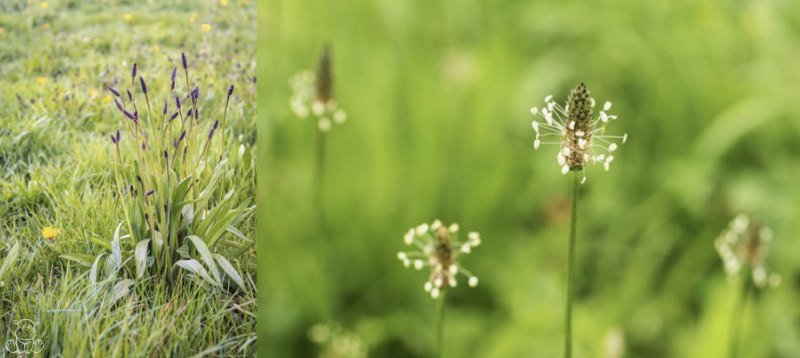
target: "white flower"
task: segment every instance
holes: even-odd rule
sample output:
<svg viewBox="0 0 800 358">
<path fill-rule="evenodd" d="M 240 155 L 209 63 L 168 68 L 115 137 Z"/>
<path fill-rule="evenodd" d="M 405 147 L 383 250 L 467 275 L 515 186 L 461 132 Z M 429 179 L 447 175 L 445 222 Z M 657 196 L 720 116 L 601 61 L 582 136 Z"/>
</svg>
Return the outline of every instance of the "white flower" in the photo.
<svg viewBox="0 0 800 358">
<path fill-rule="evenodd" d="M 460 241 L 457 236 L 460 227 L 456 224 L 445 226 L 439 220 L 435 220 L 431 225 L 424 223 L 408 231 L 403 238 L 406 245 L 414 245 L 419 250 L 408 252 L 400 252 L 397 256 L 406 268 L 410 266 L 412 262 L 415 269 L 420 270 L 425 267 L 430 267 L 431 272 L 424 286 L 425 291 L 435 299 L 439 297 L 443 289 L 457 286 L 457 275 L 461 274 L 467 277 L 469 286 L 474 287 L 479 280 L 471 273 L 460 265 L 459 258 L 463 255 L 471 252 L 473 248 L 480 244 L 480 235 L 476 232 L 470 232 L 466 241 Z"/>
<path fill-rule="evenodd" d="M 747 268 L 756 287 L 761 288 L 769 286 L 775 287 L 781 283 L 781 277 L 775 273 L 769 273 L 765 262 L 768 255 L 768 248 L 772 235 L 770 229 L 757 223 L 753 223 L 746 215 L 740 214 L 730 222 L 729 227 L 715 240 L 715 247 L 722 261 L 726 272 L 730 280 L 736 280 L 743 268 Z"/>
<path fill-rule="evenodd" d="M 627 139 L 627 134 L 620 136 L 606 135 L 606 125 L 618 117 L 607 113 L 611 108 L 611 102 L 606 101 L 602 109 L 596 117 L 591 116 L 596 102 L 591 97 L 585 85 L 581 83 L 571 93 L 566 105 L 562 107 L 552 99 L 552 95 L 545 97 L 545 108 L 531 107 L 531 113 L 535 116 L 541 116 L 545 121 L 532 120 L 532 128 L 536 134 L 533 143 L 534 149 L 538 149 L 543 145 L 557 145 L 561 148 L 556 157 L 562 174 L 566 174 L 571 171 L 581 171 L 583 175 L 582 183 L 586 180 L 585 167 L 588 163 L 601 163 L 606 171 L 610 169 L 610 165 L 614 158 L 610 153 L 615 152 L 618 148 L 617 140 L 624 144 Z"/>
<path fill-rule="evenodd" d="M 317 126 L 320 131 L 327 132 L 332 128 L 332 124 L 341 125 L 345 123 L 347 118 L 346 112 L 338 107 L 335 99 L 330 99 L 323 101 L 317 98 L 316 83 L 315 75 L 313 71 L 307 70 L 296 74 L 290 79 L 289 84 L 292 90 L 292 95 L 290 99 L 290 108 L 295 115 L 300 118 L 306 118 L 312 115 L 317 121 Z"/>
</svg>

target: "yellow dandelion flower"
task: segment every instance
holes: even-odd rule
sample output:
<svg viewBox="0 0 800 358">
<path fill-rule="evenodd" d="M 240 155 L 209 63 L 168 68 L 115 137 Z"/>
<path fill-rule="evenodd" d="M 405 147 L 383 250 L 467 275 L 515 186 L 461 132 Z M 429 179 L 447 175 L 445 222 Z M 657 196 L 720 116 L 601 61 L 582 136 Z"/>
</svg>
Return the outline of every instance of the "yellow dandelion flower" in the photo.
<svg viewBox="0 0 800 358">
<path fill-rule="evenodd" d="M 227 6 L 229 2 L 228 0 L 220 0 L 220 4 L 223 6 Z"/>
<path fill-rule="evenodd" d="M 45 77 L 40 76 L 36 78 L 36 82 L 39 84 L 43 84 L 47 83 L 48 79 Z"/>
<path fill-rule="evenodd" d="M 50 241 L 53 241 L 60 232 L 60 229 L 52 227 L 44 227 L 42 230 L 42 235 L 43 239 Z"/>
<path fill-rule="evenodd" d="M 129 22 L 132 20 L 132 14 L 128 13 L 125 13 L 123 16 L 124 21 Z"/>
<path fill-rule="evenodd" d="M 207 32 L 211 31 L 212 30 L 212 26 L 209 24 L 205 23 L 201 25 L 201 27 L 202 31 Z"/>
<path fill-rule="evenodd" d="M 190 22 L 193 23 L 197 20 L 198 16 L 197 13 L 191 13 L 189 17 Z"/>
<path fill-rule="evenodd" d="M 46 9 L 50 6 L 49 5 L 47 2 L 44 2 L 40 3 L 40 8 L 45 9 Z"/>
</svg>

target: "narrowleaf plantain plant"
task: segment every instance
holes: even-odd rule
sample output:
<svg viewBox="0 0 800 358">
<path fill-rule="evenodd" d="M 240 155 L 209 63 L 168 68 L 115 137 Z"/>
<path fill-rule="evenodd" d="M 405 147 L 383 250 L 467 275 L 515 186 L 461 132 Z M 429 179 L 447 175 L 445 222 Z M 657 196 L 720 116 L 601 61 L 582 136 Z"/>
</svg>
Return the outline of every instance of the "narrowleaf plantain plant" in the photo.
<svg viewBox="0 0 800 358">
<path fill-rule="evenodd" d="M 189 273 L 216 287 L 244 287 L 244 280 L 229 259 L 219 253 L 227 235 L 232 235 L 245 251 L 253 243 L 235 227 L 252 213 L 251 198 L 235 195 L 236 188 L 246 187 L 246 175 L 236 175 L 251 170 L 251 157 L 247 151 L 242 156 L 242 164 L 230 169 L 225 143 L 227 114 L 234 87 L 228 87 L 224 110 L 217 111 L 199 106 L 200 88 L 190 86 L 187 58 L 181 53 L 181 65 L 187 93 L 179 94 L 175 87 L 179 69 L 173 68 L 169 78 L 169 88 L 161 96 L 164 104 L 160 111 L 151 107 L 157 96 L 150 91 L 144 78 L 137 75 L 137 64 L 133 65 L 129 88 L 124 94 L 109 86 L 123 123 L 122 133 L 119 129 L 111 137 L 115 157 L 116 195 L 124 212 L 124 220 L 117 226 L 111 243 L 93 240 L 111 252 L 98 255 L 91 264 L 90 281 L 117 281 L 114 293 L 126 292 L 135 281 L 148 275 L 174 281 L 182 271 Z M 63 255 L 67 259 L 86 262 L 75 255 Z M 199 117 L 202 109 L 209 119 Z"/>
</svg>

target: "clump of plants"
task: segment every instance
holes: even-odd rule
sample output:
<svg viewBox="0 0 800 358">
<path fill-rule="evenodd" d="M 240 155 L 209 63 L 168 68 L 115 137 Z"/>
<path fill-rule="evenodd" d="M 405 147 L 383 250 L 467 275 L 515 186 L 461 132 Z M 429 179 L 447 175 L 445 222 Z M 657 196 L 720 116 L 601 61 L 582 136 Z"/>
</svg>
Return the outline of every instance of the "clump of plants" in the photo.
<svg viewBox="0 0 800 358">
<path fill-rule="evenodd" d="M 235 91 L 232 85 L 226 89 L 224 106 L 200 106 L 201 92 L 199 87 L 190 85 L 189 64 L 185 55 L 181 54 L 180 70 L 176 67 L 166 76 L 168 85 L 157 93 L 138 72 L 137 65 L 133 64 L 128 89 L 120 90 L 109 87 L 122 127 L 109 136 L 115 158 L 116 197 L 125 216 L 117 227 L 111 242 L 94 240 L 108 251 L 95 257 L 91 265 L 90 281 L 95 282 L 102 280 L 117 281 L 115 292 L 126 292 L 136 279 L 152 276 L 174 281 L 182 272 L 193 275 L 216 287 L 244 287 L 244 281 L 230 260 L 222 254 L 222 245 L 228 244 L 228 238 L 249 241 L 236 227 L 253 210 L 250 199 L 241 200 L 235 192 L 240 179 L 231 177 L 226 146 L 228 107 Z"/>
</svg>

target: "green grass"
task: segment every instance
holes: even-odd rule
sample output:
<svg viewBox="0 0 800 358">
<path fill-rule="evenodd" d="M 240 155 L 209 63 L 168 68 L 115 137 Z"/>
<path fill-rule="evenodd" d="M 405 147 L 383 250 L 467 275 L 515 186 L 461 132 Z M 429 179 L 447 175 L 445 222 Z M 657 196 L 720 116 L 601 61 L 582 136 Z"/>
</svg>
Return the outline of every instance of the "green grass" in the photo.
<svg viewBox="0 0 800 358">
<path fill-rule="evenodd" d="M 446 357 L 554 357 L 562 354 L 570 180 L 560 174 L 554 147 L 533 152 L 529 109 L 551 93 L 562 102 L 577 83 L 584 80 L 598 103 L 611 99 L 619 119 L 610 129 L 630 136 L 607 174 L 599 166 L 589 168 L 581 193 L 573 331 L 574 357 L 605 356 L 606 342 L 622 335 L 628 357 L 726 357 L 730 322 L 738 287 L 728 284 L 713 241 L 735 215 L 743 211 L 763 220 L 775 231 L 768 265 L 783 276 L 783 285 L 754 296 L 744 317 L 741 357 L 792 357 L 800 354 L 800 269 L 799 252 L 800 152 L 800 66 L 800 5 L 791 1 L 586 1 L 285 1 L 273 0 L 260 8 L 259 63 L 264 94 L 259 101 L 261 130 L 259 223 L 262 235 L 259 323 L 269 356 L 310 356 L 319 350 L 307 337 L 310 326 L 332 319 L 367 342 L 372 356 L 431 356 L 435 351 L 434 303 L 423 290 L 424 276 L 403 268 L 394 255 L 403 248 L 402 236 L 409 226 L 439 218 L 480 232 L 484 243 L 464 262 L 481 280 L 475 290 L 459 287 L 448 294 Z M 324 206 L 329 235 L 320 238 L 313 222 L 314 122 L 296 119 L 290 111 L 288 80 L 295 72 L 313 67 L 320 47 L 332 44 L 338 105 L 349 113 L 346 125 L 333 128 L 327 138 Z M 330 241 L 331 269 L 320 258 L 324 240 Z"/>
<path fill-rule="evenodd" d="M 151 2 L 134 5 L 124 1 L 101 1 L 90 4 L 76 1 L 48 1 L 46 8 L 42 2 L 12 1 L 0 4 L 0 136 L 0 266 L 13 246 L 20 243 L 19 255 L 9 266 L 11 270 L 0 278 L 0 341 L 13 339 L 12 321 L 26 318 L 40 322 L 36 332 L 46 345 L 42 355 L 82 356 L 251 355 L 255 353 L 256 290 L 255 285 L 255 249 L 245 249 L 248 242 L 228 232 L 214 250 L 230 258 L 245 280 L 241 290 L 218 289 L 186 274 L 169 278 L 150 274 L 134 281 L 129 293 L 114 301 L 114 282 L 90 283 L 90 269 L 59 257 L 66 254 L 92 258 L 110 251 L 114 230 L 126 219 L 115 191 L 115 149 L 108 136 L 124 125 L 105 86 L 127 89 L 131 66 L 135 61 L 151 89 L 167 89 L 171 67 L 180 65 L 180 53 L 185 51 L 190 63 L 190 81 L 200 87 L 201 120 L 221 119 L 227 85 L 236 85 L 225 128 L 227 160 L 236 163 L 209 200 L 216 203 L 232 188 L 236 203 L 252 202 L 255 192 L 255 173 L 239 153 L 240 146 L 255 149 L 255 5 L 250 1 L 232 0 L 225 6 L 213 1 L 199 5 L 186 1 Z M 255 235 L 255 216 L 250 212 L 235 227 L 250 239 Z M 53 244 L 41 239 L 41 230 L 48 225 L 61 229 Z M 122 249 L 133 250 L 132 241 L 121 239 Z M 164 99 L 160 98 L 152 105 L 160 111 Z M 211 24 L 210 31 L 204 31 L 201 24 Z"/>
</svg>

